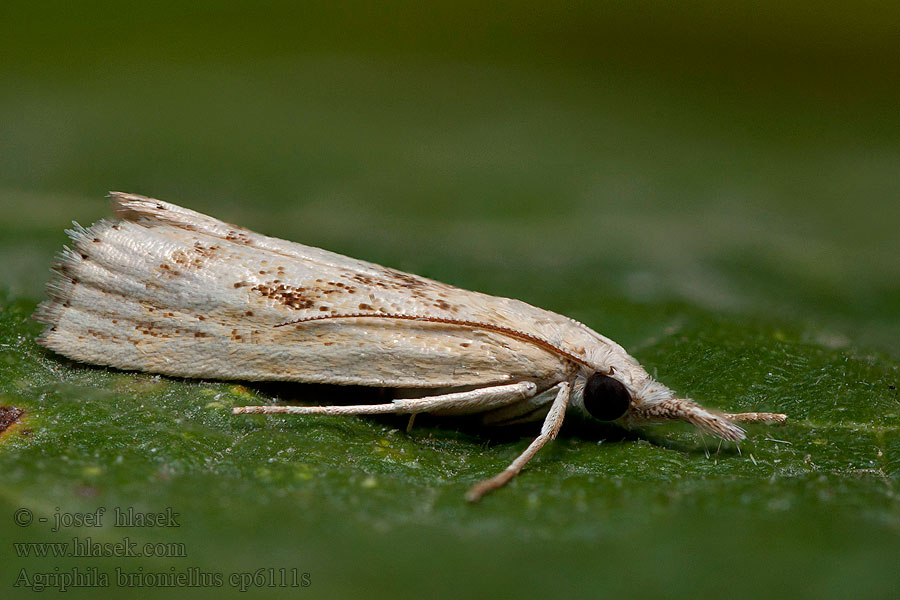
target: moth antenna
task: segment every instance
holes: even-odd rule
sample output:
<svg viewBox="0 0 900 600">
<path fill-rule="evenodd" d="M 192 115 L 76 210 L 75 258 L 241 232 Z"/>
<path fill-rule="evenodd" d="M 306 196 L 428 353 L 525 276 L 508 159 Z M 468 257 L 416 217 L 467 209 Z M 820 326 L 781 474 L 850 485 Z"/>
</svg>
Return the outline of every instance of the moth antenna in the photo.
<svg viewBox="0 0 900 600">
<path fill-rule="evenodd" d="M 733 422 L 756 422 L 779 423 L 785 422 L 787 418 L 787 414 L 760 412 L 750 412 L 746 413 L 726 413 L 721 416 Z"/>
</svg>

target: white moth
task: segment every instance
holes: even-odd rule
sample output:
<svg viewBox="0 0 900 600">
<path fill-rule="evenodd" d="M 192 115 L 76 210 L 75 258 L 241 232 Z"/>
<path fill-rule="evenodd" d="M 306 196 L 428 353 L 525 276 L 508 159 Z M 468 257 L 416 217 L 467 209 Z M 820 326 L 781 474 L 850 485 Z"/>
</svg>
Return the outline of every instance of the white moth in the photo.
<svg viewBox="0 0 900 600">
<path fill-rule="evenodd" d="M 346 406 L 250 406 L 234 408 L 233 413 L 357 415 L 389 414 L 479 415 L 485 424 L 505 424 L 544 419 L 540 435 L 503 472 L 472 487 L 466 497 L 473 501 L 511 480 L 544 444 L 556 436 L 569 406 L 595 418 L 627 425 L 683 419 L 723 439 L 737 442 L 746 435 L 736 422 L 783 421 L 786 415 L 770 413 L 721 414 L 705 409 L 655 381 L 621 346 L 573 319 L 512 299 L 490 296 L 292 242 L 267 237 L 175 205 L 136 195 L 112 192 L 112 205 L 117 219 L 67 231 L 75 246 L 63 249 L 48 287 L 50 299 L 41 304 L 34 317 L 48 325 L 39 340 L 43 346 L 78 361 L 183 377 L 260 381 L 271 380 L 388 387 L 414 391 L 419 397 L 372 405 Z"/>
</svg>

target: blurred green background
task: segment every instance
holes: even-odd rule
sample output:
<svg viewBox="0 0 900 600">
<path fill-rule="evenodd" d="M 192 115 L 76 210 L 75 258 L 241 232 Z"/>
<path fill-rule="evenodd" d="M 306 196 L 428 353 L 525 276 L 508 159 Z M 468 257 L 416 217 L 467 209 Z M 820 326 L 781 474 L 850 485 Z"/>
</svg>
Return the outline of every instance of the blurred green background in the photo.
<svg viewBox="0 0 900 600">
<path fill-rule="evenodd" d="M 630 3 L 314 2 L 2 3 L 0 22 L 0 405 L 23 408 L 26 417 L 0 438 L 0 590 L 26 596 L 31 589 L 13 586 L 21 574 L 98 570 L 111 576 L 109 589 L 73 589 L 70 595 L 119 595 L 115 570 L 148 573 L 219 572 L 223 588 L 197 588 L 200 595 L 234 591 L 229 575 L 271 568 L 310 573 L 309 588 L 253 588 L 247 593 L 327 597 L 452 595 L 694 597 L 897 597 L 900 548 L 900 234 L 900 4 L 668 3 L 650 0 Z M 267 233 L 499 295 L 515 297 L 572 316 L 625 345 L 660 381 L 713 407 L 789 412 L 785 427 L 753 426 L 739 452 L 677 425 L 632 432 L 572 420 L 515 483 L 471 507 L 461 499 L 468 485 L 499 470 L 525 446 L 533 429 L 493 432 L 426 421 L 407 436 L 393 419 L 234 419 L 228 408 L 290 393 L 317 404 L 346 392 L 316 387 L 274 390 L 235 383 L 190 382 L 75 365 L 35 345 L 40 326 L 29 319 L 72 219 L 87 224 L 110 213 L 103 194 L 112 189 L 155 196 Z M 167 558 L 24 558 L 12 543 L 89 537 L 98 542 L 132 540 L 184 543 L 187 556 Z M 49 528 L 49 524 L 15 525 L 13 513 L 23 507 L 39 518 L 100 507 L 179 512 L 178 529 Z M 141 593 L 162 598 L 174 589 L 150 584 Z"/>
</svg>

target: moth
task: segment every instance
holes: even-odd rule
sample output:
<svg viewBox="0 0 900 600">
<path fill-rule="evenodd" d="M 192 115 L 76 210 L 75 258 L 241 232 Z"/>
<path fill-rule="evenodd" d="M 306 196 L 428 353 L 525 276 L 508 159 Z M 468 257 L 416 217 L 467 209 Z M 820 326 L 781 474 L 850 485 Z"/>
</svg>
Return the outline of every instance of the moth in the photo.
<svg viewBox="0 0 900 600">
<path fill-rule="evenodd" d="M 76 361 L 182 377 L 258 381 L 284 381 L 397 388 L 413 395 L 382 404 L 306 406 L 271 405 L 235 407 L 233 413 L 324 415 L 402 414 L 474 415 L 492 426 L 542 420 L 541 432 L 515 460 L 499 474 L 473 485 L 465 497 L 472 502 L 512 480 L 546 443 L 556 437 L 568 409 L 627 427 L 670 420 L 686 421 L 722 439 L 737 442 L 746 436 L 739 422 L 784 422 L 784 414 L 757 412 L 732 414 L 708 410 L 657 382 L 620 345 L 575 320 L 513 299 L 486 295 L 312 247 L 261 235 L 176 205 L 133 194 L 113 192 L 109 195 L 116 218 L 66 231 L 74 243 L 59 254 L 48 289 L 49 299 L 40 305 L 34 317 L 47 325 L 38 341 L 47 348 Z"/>
</svg>

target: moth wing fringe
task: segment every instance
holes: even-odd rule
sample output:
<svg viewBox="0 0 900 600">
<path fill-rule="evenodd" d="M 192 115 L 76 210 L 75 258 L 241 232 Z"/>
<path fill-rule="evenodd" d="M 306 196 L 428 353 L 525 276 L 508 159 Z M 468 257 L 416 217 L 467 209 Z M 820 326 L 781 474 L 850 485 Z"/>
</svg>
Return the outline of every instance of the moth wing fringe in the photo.
<svg viewBox="0 0 900 600">
<path fill-rule="evenodd" d="M 39 304 L 33 315 L 33 319 L 50 326 L 38 339 L 38 343 L 44 343 L 49 332 L 60 320 L 62 311 L 72 296 L 75 283 L 71 272 L 87 258 L 89 251 L 87 244 L 112 225 L 110 221 L 102 219 L 87 228 L 74 221 L 72 229 L 66 229 L 65 232 L 73 242 L 75 249 L 66 245 L 57 253 L 51 266 L 52 276 L 48 281 L 45 287 L 49 299 Z"/>
</svg>

